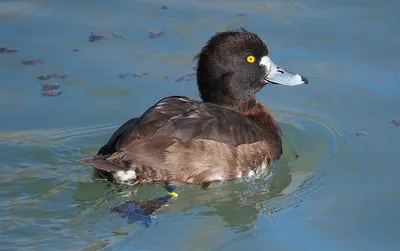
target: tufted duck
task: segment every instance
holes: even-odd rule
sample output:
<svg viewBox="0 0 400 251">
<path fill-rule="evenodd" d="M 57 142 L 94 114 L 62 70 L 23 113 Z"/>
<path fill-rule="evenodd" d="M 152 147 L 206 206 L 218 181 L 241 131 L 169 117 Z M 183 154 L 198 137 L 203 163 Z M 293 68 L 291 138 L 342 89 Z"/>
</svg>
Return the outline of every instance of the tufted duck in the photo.
<svg viewBox="0 0 400 251">
<path fill-rule="evenodd" d="M 307 79 L 299 75 L 285 70 L 271 61 L 268 48 L 259 36 L 244 29 L 216 33 L 195 57 L 198 63 L 197 72 L 197 83 L 202 102 L 182 96 L 173 96 L 164 98 L 150 108 L 138 118 L 131 119 L 117 129 L 106 144 L 101 148 L 96 156 L 79 160 L 93 166 L 96 174 L 110 181 L 135 185 L 152 182 L 181 183 L 198 184 L 205 188 L 213 181 L 227 181 L 256 174 L 267 168 L 271 161 L 280 157 L 282 153 L 281 131 L 276 121 L 266 107 L 256 100 L 256 93 L 269 83 L 293 86 L 309 83 Z"/>
</svg>

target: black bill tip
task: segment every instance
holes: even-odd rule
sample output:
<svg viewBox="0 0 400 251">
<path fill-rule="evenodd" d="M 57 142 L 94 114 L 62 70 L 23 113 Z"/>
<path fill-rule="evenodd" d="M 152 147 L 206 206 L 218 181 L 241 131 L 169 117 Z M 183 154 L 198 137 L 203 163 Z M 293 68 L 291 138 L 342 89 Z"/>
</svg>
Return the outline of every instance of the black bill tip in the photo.
<svg viewBox="0 0 400 251">
<path fill-rule="evenodd" d="M 301 76 L 301 80 L 302 80 L 304 84 L 308 84 L 308 82 L 309 82 L 307 78 L 303 76 Z"/>
</svg>

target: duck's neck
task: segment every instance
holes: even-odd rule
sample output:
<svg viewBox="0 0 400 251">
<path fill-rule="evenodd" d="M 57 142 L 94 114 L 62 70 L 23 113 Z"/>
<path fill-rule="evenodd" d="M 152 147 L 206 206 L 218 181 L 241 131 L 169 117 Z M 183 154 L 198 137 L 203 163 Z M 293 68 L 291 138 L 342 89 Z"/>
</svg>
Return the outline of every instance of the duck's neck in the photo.
<svg viewBox="0 0 400 251">
<path fill-rule="evenodd" d="M 257 123 L 257 125 L 266 130 L 275 134 L 280 137 L 281 133 L 280 127 L 267 108 L 256 100 L 246 101 L 247 102 L 241 101 L 236 103 L 234 106 L 230 105 L 224 105 L 224 107 L 238 112 L 244 115 L 250 119 Z"/>
</svg>

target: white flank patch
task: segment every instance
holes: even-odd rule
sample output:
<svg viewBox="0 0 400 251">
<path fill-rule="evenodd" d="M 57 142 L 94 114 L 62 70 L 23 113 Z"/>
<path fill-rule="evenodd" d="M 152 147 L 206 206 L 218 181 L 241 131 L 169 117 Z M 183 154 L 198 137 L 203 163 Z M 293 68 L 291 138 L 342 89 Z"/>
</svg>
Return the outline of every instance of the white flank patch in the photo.
<svg viewBox="0 0 400 251">
<path fill-rule="evenodd" d="M 271 67 L 271 61 L 269 57 L 267 56 L 263 56 L 261 59 L 259 64 L 266 67 L 268 73 L 270 71 Z"/>
<path fill-rule="evenodd" d="M 222 181 L 223 180 L 223 176 L 220 174 L 218 173 L 213 175 L 211 180 L 214 181 Z"/>
<path fill-rule="evenodd" d="M 261 166 L 255 166 L 257 167 L 253 170 L 250 170 L 248 174 L 247 173 L 247 177 L 249 177 L 249 178 L 253 176 L 257 173 L 257 174 L 261 172 L 267 168 L 268 166 L 267 167 L 267 163 L 268 162 L 264 161 L 259 165 Z"/>
<path fill-rule="evenodd" d="M 247 175 L 248 178 L 252 177 L 255 173 L 253 170 L 250 170 Z"/>
<path fill-rule="evenodd" d="M 128 181 L 136 179 L 136 172 L 132 170 L 128 171 L 118 171 L 114 174 L 114 178 L 119 181 L 122 182 L 128 182 Z"/>
<path fill-rule="evenodd" d="M 260 170 L 263 170 L 267 168 L 267 165 L 266 161 L 263 161 L 261 165 L 260 166 Z"/>
</svg>

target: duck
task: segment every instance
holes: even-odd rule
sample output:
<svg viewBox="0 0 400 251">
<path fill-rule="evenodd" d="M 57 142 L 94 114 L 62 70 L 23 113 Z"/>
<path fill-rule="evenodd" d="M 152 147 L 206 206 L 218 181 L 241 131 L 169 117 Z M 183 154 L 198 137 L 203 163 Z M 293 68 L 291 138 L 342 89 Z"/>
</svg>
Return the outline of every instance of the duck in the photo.
<svg viewBox="0 0 400 251">
<path fill-rule="evenodd" d="M 231 181 L 245 177 L 251 177 L 267 169 L 273 161 L 278 160 L 283 153 L 282 142 L 282 131 L 276 120 L 265 106 L 256 99 L 256 94 L 266 86 L 272 84 L 277 85 L 296 86 L 308 83 L 308 79 L 302 75 L 286 70 L 271 61 L 269 49 L 266 44 L 256 33 L 241 28 L 216 33 L 209 39 L 199 53 L 193 57 L 197 62 L 196 79 L 201 101 L 182 96 L 171 96 L 163 98 L 149 108 L 139 117 L 130 119 L 119 127 L 99 150 L 97 155 L 79 160 L 92 166 L 96 176 L 113 182 L 131 185 L 137 185 L 160 182 L 165 184 L 169 194 L 176 196 L 173 191 L 181 184 L 195 184 L 205 189 L 213 182 Z M 166 186 L 174 183 L 177 186 Z"/>
</svg>

